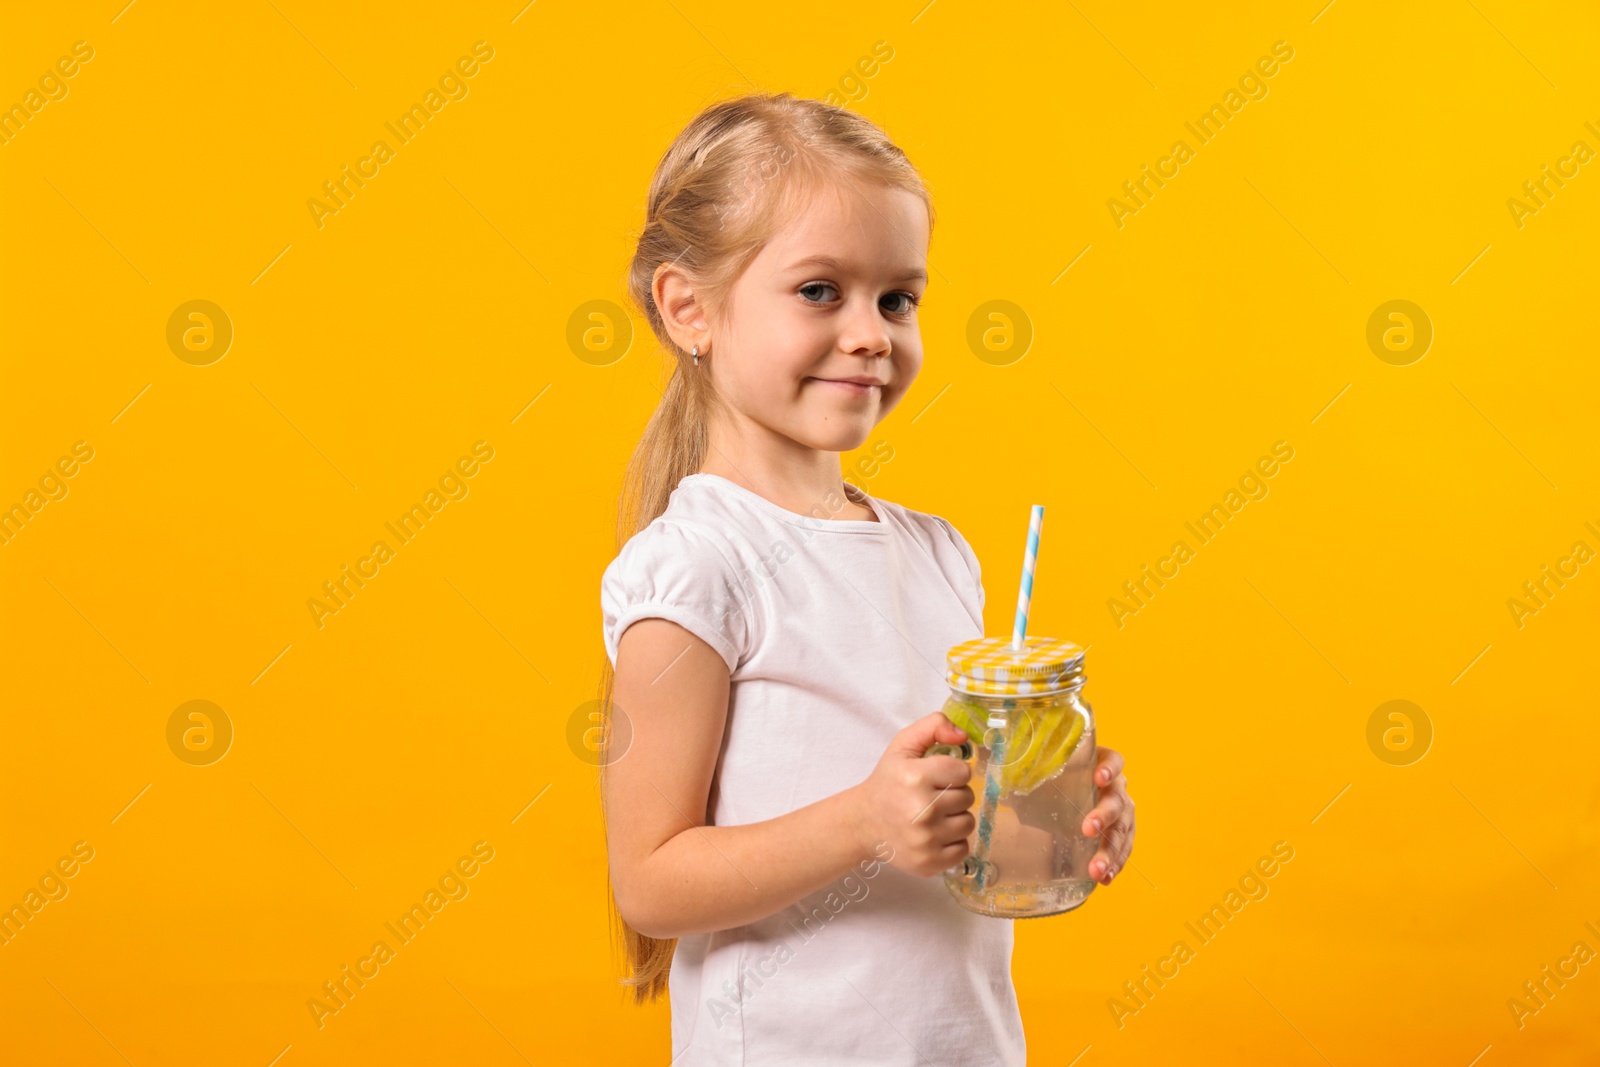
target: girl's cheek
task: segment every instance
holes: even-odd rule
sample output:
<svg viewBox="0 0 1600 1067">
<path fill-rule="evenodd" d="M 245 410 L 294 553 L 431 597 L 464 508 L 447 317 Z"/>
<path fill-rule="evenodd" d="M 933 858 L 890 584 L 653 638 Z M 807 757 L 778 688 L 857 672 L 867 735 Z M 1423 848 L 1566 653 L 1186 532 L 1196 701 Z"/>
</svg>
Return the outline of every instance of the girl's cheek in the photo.
<svg viewBox="0 0 1600 1067">
<path fill-rule="evenodd" d="M 902 379 L 902 391 L 908 389 L 920 372 L 922 364 L 921 354 L 919 352 L 915 358 L 906 360 L 901 365 L 896 375 Z"/>
</svg>

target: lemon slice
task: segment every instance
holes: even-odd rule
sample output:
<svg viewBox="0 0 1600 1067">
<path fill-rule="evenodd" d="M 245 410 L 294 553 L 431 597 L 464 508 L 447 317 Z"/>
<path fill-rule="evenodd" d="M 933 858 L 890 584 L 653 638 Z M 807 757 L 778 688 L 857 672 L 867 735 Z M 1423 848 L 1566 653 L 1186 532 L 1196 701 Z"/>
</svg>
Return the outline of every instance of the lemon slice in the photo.
<svg viewBox="0 0 1600 1067">
<path fill-rule="evenodd" d="M 980 706 L 951 698 L 941 710 L 958 727 L 965 730 L 974 747 L 981 746 L 986 728 L 987 711 Z"/>
<path fill-rule="evenodd" d="M 1085 728 L 1085 718 L 1068 706 L 1040 715 L 1017 715 L 1012 730 L 1011 745 L 1001 777 L 1002 792 L 1025 795 L 1057 774 L 1075 751 Z M 983 746 L 988 729 L 989 710 L 981 705 L 951 698 L 941 710 L 957 726 L 965 731 L 975 748 Z"/>
<path fill-rule="evenodd" d="M 1084 733 L 1085 718 L 1069 708 L 1036 757 L 1028 766 L 1025 773 L 1017 784 L 1016 791 L 1023 794 L 1028 793 L 1059 773 L 1075 751 Z"/>
<path fill-rule="evenodd" d="M 1016 717 L 1010 749 L 1006 754 L 1002 778 L 1002 787 L 1005 792 L 1013 792 L 1029 775 L 1029 770 L 1041 754 L 1043 745 L 1053 731 L 1055 716 L 1015 713 Z"/>
</svg>

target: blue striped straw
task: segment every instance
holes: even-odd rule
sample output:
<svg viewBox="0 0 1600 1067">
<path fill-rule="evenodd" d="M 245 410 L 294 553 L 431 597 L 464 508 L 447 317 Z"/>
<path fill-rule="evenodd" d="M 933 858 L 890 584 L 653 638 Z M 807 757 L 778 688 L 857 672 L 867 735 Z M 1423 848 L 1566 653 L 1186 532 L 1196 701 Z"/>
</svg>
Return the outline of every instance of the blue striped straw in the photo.
<svg viewBox="0 0 1600 1067">
<path fill-rule="evenodd" d="M 975 885 L 979 892 L 986 890 L 993 867 L 988 860 L 1000 791 L 1000 781 L 1006 758 L 1011 700 L 1006 700 L 1007 711 L 992 711 L 985 736 L 990 748 L 977 829 L 977 842 L 972 855 L 975 868 Z"/>
<path fill-rule="evenodd" d="M 1023 651 L 1027 627 L 1033 582 L 1044 510 L 1043 505 L 1032 505 L 1027 542 L 1019 592 L 1011 649 L 1015 652 Z"/>
<path fill-rule="evenodd" d="M 992 710 L 988 719 L 986 736 L 990 751 L 978 817 L 977 840 L 972 856 L 977 891 L 986 891 L 993 866 L 988 860 L 1001 783 L 1001 775 L 1007 759 L 1006 752 L 1011 734 L 1011 712 L 1015 706 L 1014 699 L 1004 699 L 1001 709 Z M 1013 652 L 1023 652 L 1044 509 L 1043 505 L 1032 505 L 1011 648 Z"/>
</svg>

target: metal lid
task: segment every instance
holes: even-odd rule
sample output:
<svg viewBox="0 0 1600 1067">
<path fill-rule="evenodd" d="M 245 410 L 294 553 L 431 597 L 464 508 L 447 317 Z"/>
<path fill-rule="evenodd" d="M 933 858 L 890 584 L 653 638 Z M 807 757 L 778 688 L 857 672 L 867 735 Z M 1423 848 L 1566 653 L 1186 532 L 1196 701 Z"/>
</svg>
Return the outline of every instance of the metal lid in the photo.
<svg viewBox="0 0 1600 1067">
<path fill-rule="evenodd" d="M 1029 636 L 1020 652 L 1011 650 L 1010 637 L 989 637 L 972 640 L 953 647 L 948 652 L 947 682 L 954 690 L 977 695 L 1021 696 L 1058 692 L 1081 682 L 1084 650 L 1073 642 L 1053 638 Z"/>
</svg>

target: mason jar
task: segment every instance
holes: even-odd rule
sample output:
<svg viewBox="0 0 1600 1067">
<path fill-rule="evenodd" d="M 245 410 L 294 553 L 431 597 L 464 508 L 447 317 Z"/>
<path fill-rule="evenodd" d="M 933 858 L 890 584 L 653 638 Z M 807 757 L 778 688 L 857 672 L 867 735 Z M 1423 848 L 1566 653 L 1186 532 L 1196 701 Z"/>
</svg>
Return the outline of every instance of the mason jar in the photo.
<svg viewBox="0 0 1600 1067">
<path fill-rule="evenodd" d="M 1093 776 L 1097 759 L 1093 710 L 1083 697 L 1084 651 L 1071 641 L 1029 636 L 1021 651 L 1012 651 L 1010 638 L 994 637 L 965 642 L 948 650 L 947 677 L 951 692 L 942 712 L 969 735 L 970 745 L 933 745 L 926 754 L 953 754 L 969 762 L 977 824 L 969 839 L 969 853 L 962 864 L 943 873 L 947 888 L 964 908 L 986 916 L 1016 918 L 1041 917 L 1070 911 L 1083 903 L 1096 885 L 1087 868 L 1098 847 L 1098 838 L 1082 834 L 1082 824 L 1099 799 Z"/>
</svg>

